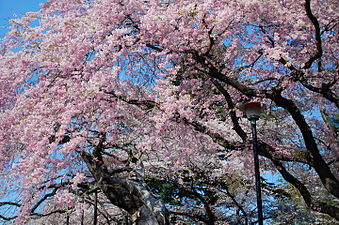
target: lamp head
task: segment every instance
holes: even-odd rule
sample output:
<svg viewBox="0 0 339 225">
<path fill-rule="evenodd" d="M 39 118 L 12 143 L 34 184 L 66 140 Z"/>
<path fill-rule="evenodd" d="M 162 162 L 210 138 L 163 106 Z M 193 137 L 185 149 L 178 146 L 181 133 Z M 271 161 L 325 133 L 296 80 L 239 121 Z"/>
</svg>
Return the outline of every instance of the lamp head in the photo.
<svg viewBox="0 0 339 225">
<path fill-rule="evenodd" d="M 260 119 L 259 115 L 261 111 L 261 104 L 258 102 L 250 102 L 248 103 L 243 105 L 242 108 L 245 113 L 246 116 L 248 120 L 252 121 L 250 122 L 254 122 Z"/>
</svg>

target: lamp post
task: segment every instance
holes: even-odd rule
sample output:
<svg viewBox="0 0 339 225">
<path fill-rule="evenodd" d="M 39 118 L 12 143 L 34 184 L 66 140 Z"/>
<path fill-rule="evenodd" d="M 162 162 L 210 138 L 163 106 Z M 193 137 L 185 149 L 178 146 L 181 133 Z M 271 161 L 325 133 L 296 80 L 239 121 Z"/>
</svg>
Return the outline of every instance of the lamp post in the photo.
<svg viewBox="0 0 339 225">
<path fill-rule="evenodd" d="M 94 209 L 94 216 L 93 225 L 97 225 L 97 216 L 98 216 L 97 212 L 98 206 L 97 207 L 98 199 L 98 194 L 97 192 L 99 191 L 95 190 L 95 194 Z"/>
<path fill-rule="evenodd" d="M 261 104 L 258 102 L 252 102 L 248 103 L 243 106 L 247 119 L 250 121 L 252 130 L 253 142 L 253 154 L 254 158 L 255 176 L 256 194 L 257 200 L 258 222 L 259 225 L 263 225 L 263 219 L 262 204 L 261 189 L 260 180 L 259 159 L 257 145 L 257 140 L 256 121 L 260 119 L 259 115 L 261 110 Z"/>
</svg>

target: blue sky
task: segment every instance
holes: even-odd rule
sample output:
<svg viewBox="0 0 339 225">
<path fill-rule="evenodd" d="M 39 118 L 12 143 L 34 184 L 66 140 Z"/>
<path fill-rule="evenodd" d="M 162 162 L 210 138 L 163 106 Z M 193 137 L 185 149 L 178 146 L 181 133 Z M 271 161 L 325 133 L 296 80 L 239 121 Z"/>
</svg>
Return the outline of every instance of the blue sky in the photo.
<svg viewBox="0 0 339 225">
<path fill-rule="evenodd" d="M 40 8 L 40 4 L 47 1 L 48 0 L 0 0 L 0 37 L 2 37 L 8 30 L 3 28 L 8 26 L 8 19 L 14 18 L 14 14 L 18 15 L 19 16 L 26 12 L 39 10 L 38 9 Z"/>
</svg>

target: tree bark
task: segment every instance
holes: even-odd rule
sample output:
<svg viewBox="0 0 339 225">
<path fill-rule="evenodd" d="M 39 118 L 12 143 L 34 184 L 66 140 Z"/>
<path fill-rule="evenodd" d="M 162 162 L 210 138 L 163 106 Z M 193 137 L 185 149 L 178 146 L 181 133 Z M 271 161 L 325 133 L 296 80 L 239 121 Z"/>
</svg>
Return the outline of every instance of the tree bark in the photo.
<svg viewBox="0 0 339 225">
<path fill-rule="evenodd" d="M 107 169 L 100 160 L 94 160 L 92 155 L 83 151 L 81 155 L 88 167 L 91 173 L 96 180 L 97 185 L 109 200 L 113 204 L 127 211 L 132 216 L 132 221 L 137 225 L 169 225 L 169 214 L 162 201 L 152 194 L 143 179 L 138 178 L 134 180 L 123 178 L 112 177 L 109 173 Z"/>
</svg>

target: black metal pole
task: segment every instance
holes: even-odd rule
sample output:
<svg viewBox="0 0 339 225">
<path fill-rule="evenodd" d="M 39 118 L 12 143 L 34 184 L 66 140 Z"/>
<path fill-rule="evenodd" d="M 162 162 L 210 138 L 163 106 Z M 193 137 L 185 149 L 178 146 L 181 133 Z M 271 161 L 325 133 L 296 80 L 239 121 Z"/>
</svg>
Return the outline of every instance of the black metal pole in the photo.
<svg viewBox="0 0 339 225">
<path fill-rule="evenodd" d="M 93 225 L 97 225 L 97 190 L 95 191 L 95 195 L 94 210 L 94 220 Z"/>
<path fill-rule="evenodd" d="M 256 195 L 257 199 L 257 203 L 258 219 L 258 223 L 259 225 L 263 225 L 263 220 L 262 203 L 261 190 L 260 179 L 259 160 L 257 145 L 257 140 L 256 123 L 256 119 L 252 119 L 251 121 L 250 119 L 252 129 L 253 141 L 253 153 L 254 157 L 255 175 Z"/>
<path fill-rule="evenodd" d="M 82 209 L 81 218 L 81 225 L 84 225 L 84 209 Z"/>
</svg>

